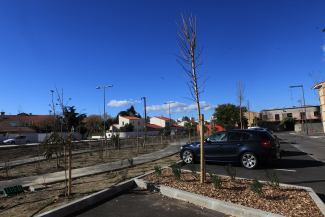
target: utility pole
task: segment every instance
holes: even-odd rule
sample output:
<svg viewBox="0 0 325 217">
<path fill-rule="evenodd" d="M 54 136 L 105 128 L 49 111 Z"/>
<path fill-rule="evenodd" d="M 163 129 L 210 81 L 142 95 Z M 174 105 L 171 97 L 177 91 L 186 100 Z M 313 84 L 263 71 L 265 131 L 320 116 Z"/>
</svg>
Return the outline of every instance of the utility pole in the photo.
<svg viewBox="0 0 325 217">
<path fill-rule="evenodd" d="M 144 99 L 144 104 L 145 118 L 145 140 L 147 140 L 147 122 L 146 107 L 146 97 L 142 97 L 141 99 Z"/>
<path fill-rule="evenodd" d="M 301 87 L 302 88 L 303 98 L 305 110 L 305 125 L 306 133 L 308 136 L 308 132 L 307 119 L 306 107 L 305 103 L 304 92 L 303 85 L 299 85 L 295 86 L 290 86 L 289 88 Z"/>
</svg>

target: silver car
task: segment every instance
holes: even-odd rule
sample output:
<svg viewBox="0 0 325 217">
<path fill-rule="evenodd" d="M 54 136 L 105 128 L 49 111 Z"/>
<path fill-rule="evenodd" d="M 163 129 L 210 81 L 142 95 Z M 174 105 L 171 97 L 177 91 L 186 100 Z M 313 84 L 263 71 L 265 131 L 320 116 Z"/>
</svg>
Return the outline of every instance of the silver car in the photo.
<svg viewBox="0 0 325 217">
<path fill-rule="evenodd" d="M 20 138 L 19 140 L 19 136 L 15 136 L 11 138 L 3 141 L 3 144 L 19 144 L 20 141 L 20 144 L 27 144 L 31 142 L 29 141 L 31 141 L 29 137 L 25 136 L 20 136 Z"/>
</svg>

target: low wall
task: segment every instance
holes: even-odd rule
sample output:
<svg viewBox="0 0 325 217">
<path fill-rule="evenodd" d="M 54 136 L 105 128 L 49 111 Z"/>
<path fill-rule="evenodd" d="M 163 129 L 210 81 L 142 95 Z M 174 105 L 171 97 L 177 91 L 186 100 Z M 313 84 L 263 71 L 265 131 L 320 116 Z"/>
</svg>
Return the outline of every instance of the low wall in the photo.
<svg viewBox="0 0 325 217">
<path fill-rule="evenodd" d="M 308 131 L 308 132 L 312 131 L 310 132 L 323 132 L 322 129 L 322 123 L 307 123 Z M 298 124 L 296 124 L 294 125 L 295 131 L 305 131 L 305 125 L 300 123 Z"/>
<path fill-rule="evenodd" d="M 31 139 L 31 143 L 35 143 L 42 142 L 47 135 L 49 135 L 49 133 L 32 133 L 28 134 L 26 133 L 22 133 L 21 136 L 26 136 L 30 138 Z M 10 139 L 11 138 L 15 136 L 19 136 L 19 134 L 0 134 L 0 144 L 2 144 L 4 140 Z M 70 133 L 65 132 L 63 133 L 62 133 L 62 137 L 65 139 L 67 139 L 67 135 Z M 79 134 L 78 132 L 74 132 L 73 134 L 78 141 L 79 138 Z M 59 135 L 61 135 L 61 134 L 60 132 Z"/>
<path fill-rule="evenodd" d="M 139 137 L 143 137 L 145 133 L 143 132 L 112 132 L 114 133 L 108 132 L 110 133 L 106 133 L 107 138 L 112 138 L 110 137 L 114 134 L 119 134 L 119 137 L 122 138 L 126 138 Z M 161 132 L 157 131 L 147 131 L 147 135 L 150 136 L 157 136 L 161 134 Z M 103 138 L 103 136 L 92 136 L 93 139 L 99 139 Z"/>
</svg>

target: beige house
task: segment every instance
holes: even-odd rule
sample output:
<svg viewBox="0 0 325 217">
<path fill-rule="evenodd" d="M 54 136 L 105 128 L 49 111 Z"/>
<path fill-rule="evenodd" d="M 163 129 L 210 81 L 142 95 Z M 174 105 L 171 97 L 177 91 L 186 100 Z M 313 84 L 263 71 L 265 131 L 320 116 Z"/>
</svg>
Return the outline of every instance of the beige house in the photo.
<svg viewBox="0 0 325 217">
<path fill-rule="evenodd" d="M 248 126 L 252 126 L 252 124 L 256 122 L 257 118 L 260 118 L 260 113 L 249 111 L 248 111 L 244 113 L 244 115 L 247 119 L 248 121 Z"/>
<path fill-rule="evenodd" d="M 317 89 L 318 90 L 320 105 L 320 110 L 321 120 L 323 124 L 323 130 L 325 133 L 325 112 L 324 114 L 325 110 L 325 81 L 322 82 L 317 84 L 313 87 L 311 88 L 315 90 Z"/>
</svg>

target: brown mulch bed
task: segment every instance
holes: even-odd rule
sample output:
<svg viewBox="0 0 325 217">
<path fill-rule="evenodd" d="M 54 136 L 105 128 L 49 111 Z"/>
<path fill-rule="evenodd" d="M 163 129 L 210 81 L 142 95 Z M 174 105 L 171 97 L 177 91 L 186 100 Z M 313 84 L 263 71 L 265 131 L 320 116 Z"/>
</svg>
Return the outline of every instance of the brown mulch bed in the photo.
<svg viewBox="0 0 325 217">
<path fill-rule="evenodd" d="M 284 186 L 280 186 L 278 189 L 274 190 L 268 185 L 264 185 L 263 188 L 264 196 L 260 196 L 251 190 L 252 180 L 238 179 L 234 182 L 231 182 L 230 178 L 226 177 L 221 177 L 222 182 L 222 186 L 217 189 L 208 175 L 206 178 L 206 182 L 203 184 L 200 183 L 200 174 L 193 175 L 190 173 L 182 171 L 180 180 L 175 179 L 171 169 L 163 169 L 160 177 L 153 173 L 143 178 L 143 180 L 153 183 L 170 187 L 185 191 L 220 200 L 273 213 L 285 216 L 299 216 L 303 217 L 310 216 L 324 216 L 306 190 L 299 188 Z"/>
</svg>

